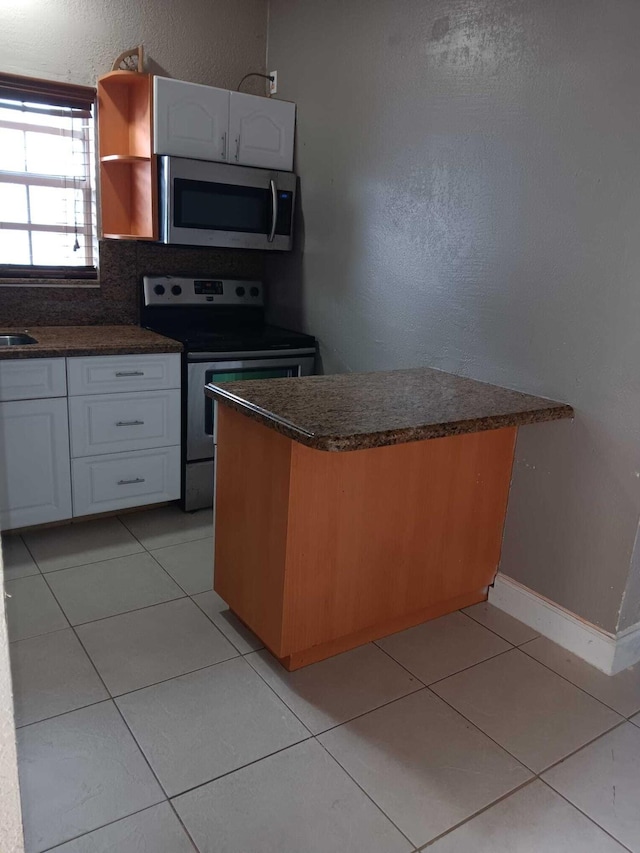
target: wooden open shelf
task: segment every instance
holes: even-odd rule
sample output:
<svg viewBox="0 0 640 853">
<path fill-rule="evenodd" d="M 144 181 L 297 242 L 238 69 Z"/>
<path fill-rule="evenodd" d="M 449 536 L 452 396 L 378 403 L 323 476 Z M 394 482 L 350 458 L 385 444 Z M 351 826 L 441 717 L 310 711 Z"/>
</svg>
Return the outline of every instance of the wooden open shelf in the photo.
<svg viewBox="0 0 640 853">
<path fill-rule="evenodd" d="M 98 79 L 98 137 L 99 145 L 102 237 L 118 239 L 158 239 L 157 206 L 157 165 L 153 150 L 152 127 L 152 75 L 124 71 L 113 71 Z"/>
<path fill-rule="evenodd" d="M 110 237 L 157 240 L 156 169 L 156 157 L 138 160 L 113 160 L 102 162 L 100 166 L 101 187 L 102 225 L 103 237 Z"/>
<path fill-rule="evenodd" d="M 111 162 L 121 162 L 125 163 L 144 162 L 148 162 L 151 158 L 146 156 L 118 154 L 109 155 L 100 157 L 100 162 L 104 163 Z"/>
</svg>

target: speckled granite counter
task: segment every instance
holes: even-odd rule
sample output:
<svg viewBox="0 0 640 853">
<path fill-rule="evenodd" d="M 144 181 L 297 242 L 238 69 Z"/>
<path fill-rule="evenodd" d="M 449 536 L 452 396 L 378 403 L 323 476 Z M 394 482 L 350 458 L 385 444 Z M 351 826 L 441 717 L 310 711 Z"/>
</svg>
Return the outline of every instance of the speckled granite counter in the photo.
<svg viewBox="0 0 640 853">
<path fill-rule="evenodd" d="M 77 356 L 135 354 L 182 352 L 182 346 L 179 342 L 134 325 L 97 325 L 93 326 L 42 326 L 20 327 L 0 327 L 0 334 L 28 332 L 38 343 L 20 346 L 0 347 L 0 359 L 14 359 Z"/>
<path fill-rule="evenodd" d="M 572 406 L 427 368 L 405 370 L 235 382 L 206 386 L 207 395 L 309 447 L 331 451 L 343 451 L 369 448 L 573 417 Z"/>
</svg>

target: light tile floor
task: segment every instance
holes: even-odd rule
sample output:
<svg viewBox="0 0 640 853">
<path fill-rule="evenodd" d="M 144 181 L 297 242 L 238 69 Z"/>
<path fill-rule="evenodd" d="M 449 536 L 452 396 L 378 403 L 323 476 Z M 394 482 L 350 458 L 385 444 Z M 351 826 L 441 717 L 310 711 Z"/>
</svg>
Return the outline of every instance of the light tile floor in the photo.
<svg viewBox="0 0 640 853">
<path fill-rule="evenodd" d="M 591 853 L 640 852 L 640 665 L 610 679 L 489 605 L 482 604 L 383 639 L 294 673 L 286 673 L 211 589 L 211 516 L 207 511 L 188 515 L 170 507 L 6 538 L 3 543 L 27 853 L 407 853 L 423 849 L 435 853 Z"/>
</svg>

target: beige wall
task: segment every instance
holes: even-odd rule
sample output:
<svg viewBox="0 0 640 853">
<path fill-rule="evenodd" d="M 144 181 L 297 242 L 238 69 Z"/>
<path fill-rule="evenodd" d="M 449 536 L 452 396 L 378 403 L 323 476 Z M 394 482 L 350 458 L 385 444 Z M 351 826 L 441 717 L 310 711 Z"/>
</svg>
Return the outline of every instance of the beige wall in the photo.
<svg viewBox="0 0 640 853">
<path fill-rule="evenodd" d="M 241 78 L 249 71 L 264 71 L 266 40 L 267 0 L 4 0 L 0 5 L 0 70 L 95 86 L 96 77 L 110 70 L 112 63 L 121 51 L 143 42 L 154 72 L 194 82 L 235 89 Z M 261 84 L 247 81 L 243 90 L 262 92 Z"/>
<path fill-rule="evenodd" d="M 635 0 L 331 0 L 270 0 L 268 67 L 279 69 L 279 94 L 298 103 L 298 170 L 301 177 L 303 254 L 270 262 L 275 319 L 304 326 L 319 337 L 326 371 L 341 371 L 428 365 L 573 403 L 576 422 L 533 426 L 521 429 L 503 551 L 502 571 L 610 632 L 638 618 L 639 587 L 628 576 L 640 511 L 640 198 L 638 80 L 640 76 L 640 4 Z M 618 615 L 627 589 L 622 622 Z"/>
</svg>

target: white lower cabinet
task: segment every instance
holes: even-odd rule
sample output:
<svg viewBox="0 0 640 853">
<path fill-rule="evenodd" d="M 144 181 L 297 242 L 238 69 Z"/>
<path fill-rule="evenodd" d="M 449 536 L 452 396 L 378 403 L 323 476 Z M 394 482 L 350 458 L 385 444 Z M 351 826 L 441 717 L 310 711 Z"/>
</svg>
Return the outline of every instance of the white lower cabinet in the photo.
<svg viewBox="0 0 640 853">
<path fill-rule="evenodd" d="M 179 499 L 180 495 L 181 434 L 180 354 L 155 354 L 46 359 L 0 360 L 0 530 L 5 530 L 58 521 L 68 518 Z"/>
<path fill-rule="evenodd" d="M 72 459 L 73 493 L 73 503 L 74 517 L 104 512 L 151 503 L 173 500 L 180 497 L 180 446 L 174 446 L 147 450 Z"/>
<path fill-rule="evenodd" d="M 51 522 L 70 518 L 72 513 L 67 404 L 66 397 L 10 401 L 0 403 L 0 529 L 8 529 Z"/>
</svg>

